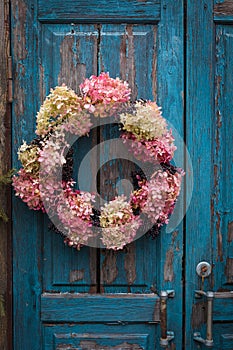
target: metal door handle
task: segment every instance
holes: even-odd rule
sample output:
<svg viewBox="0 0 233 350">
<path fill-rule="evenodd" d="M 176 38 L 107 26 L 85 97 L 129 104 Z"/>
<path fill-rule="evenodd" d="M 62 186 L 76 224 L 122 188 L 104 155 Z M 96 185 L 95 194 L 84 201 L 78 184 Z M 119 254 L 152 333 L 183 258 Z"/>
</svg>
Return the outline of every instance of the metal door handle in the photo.
<svg viewBox="0 0 233 350">
<path fill-rule="evenodd" d="M 168 345 L 170 341 L 174 339 L 174 332 L 170 331 L 167 330 L 167 300 L 169 297 L 171 298 L 175 296 L 175 294 L 174 290 L 169 290 L 167 291 L 161 291 L 160 296 L 160 323 L 161 333 L 160 342 L 160 346 L 163 347 L 167 348 Z"/>
<path fill-rule="evenodd" d="M 195 332 L 193 336 L 193 339 L 198 342 L 203 344 L 207 347 L 212 347 L 214 346 L 213 337 L 213 306 L 214 292 L 210 291 L 205 292 L 203 291 L 195 291 L 196 294 L 207 297 L 207 322 L 206 337 L 205 339 L 200 336 L 202 335 L 198 332 Z"/>
</svg>

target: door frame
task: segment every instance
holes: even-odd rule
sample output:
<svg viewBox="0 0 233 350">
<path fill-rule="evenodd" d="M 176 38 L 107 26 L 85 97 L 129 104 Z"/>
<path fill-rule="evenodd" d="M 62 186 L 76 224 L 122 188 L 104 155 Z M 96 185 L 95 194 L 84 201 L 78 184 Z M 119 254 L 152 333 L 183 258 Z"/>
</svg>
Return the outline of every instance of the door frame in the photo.
<svg viewBox="0 0 233 350">
<path fill-rule="evenodd" d="M 10 41 L 10 0 L 5 0 L 0 2 L 0 175 L 6 173 L 11 167 L 11 100 L 12 88 L 10 56 L 11 56 Z M 0 207 L 3 208 L 9 219 L 7 223 L 3 222 L 0 218 L 0 348 L 3 350 L 12 349 L 12 262 L 11 251 L 12 247 L 11 232 L 11 190 L 10 186 L 4 186 L 0 192 Z"/>
</svg>

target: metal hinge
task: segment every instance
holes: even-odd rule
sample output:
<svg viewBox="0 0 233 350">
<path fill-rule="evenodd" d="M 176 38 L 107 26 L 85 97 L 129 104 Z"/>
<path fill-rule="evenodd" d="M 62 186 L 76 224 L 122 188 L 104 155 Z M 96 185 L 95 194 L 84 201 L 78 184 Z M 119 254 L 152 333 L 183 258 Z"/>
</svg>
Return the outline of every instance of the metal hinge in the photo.
<svg viewBox="0 0 233 350">
<path fill-rule="evenodd" d="M 8 102 L 11 103 L 13 102 L 13 83 L 12 66 L 12 56 L 9 56 L 8 59 Z"/>
</svg>

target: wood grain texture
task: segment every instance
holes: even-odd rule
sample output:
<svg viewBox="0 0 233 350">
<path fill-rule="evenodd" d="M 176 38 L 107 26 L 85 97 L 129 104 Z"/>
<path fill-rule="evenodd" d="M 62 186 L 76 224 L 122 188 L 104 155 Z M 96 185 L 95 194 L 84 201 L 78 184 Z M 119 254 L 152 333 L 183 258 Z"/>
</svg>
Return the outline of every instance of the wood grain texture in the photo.
<svg viewBox="0 0 233 350">
<path fill-rule="evenodd" d="M 220 0 L 215 0 L 214 11 L 214 12 L 216 15 L 225 14 L 233 14 L 233 4 L 231 0 L 226 0 L 224 1 Z"/>
<path fill-rule="evenodd" d="M 152 99 L 156 94 L 157 31 L 157 25 L 109 24 L 102 24 L 100 28 L 99 71 L 109 71 L 110 76 L 114 77 L 118 76 L 128 81 L 132 90 L 132 100 L 139 98 Z M 120 252 L 113 252 L 106 250 L 101 251 L 100 260 L 101 276 L 101 291 L 110 292 L 121 293 L 151 293 L 151 286 L 155 286 L 156 276 L 157 256 L 152 252 L 156 250 L 156 242 L 144 237 L 143 238 L 131 244 Z M 112 160 L 101 168 L 100 177 L 100 190 L 102 195 L 109 200 L 120 194 L 129 195 L 130 191 L 126 190 L 131 186 L 124 186 L 124 182 L 132 183 L 131 173 L 135 170 L 135 161 L 126 149 L 124 154 L 116 160 Z M 106 144 L 101 156 L 106 162 L 118 154 L 119 149 L 111 147 L 111 140 L 119 137 L 119 126 L 107 125 L 100 130 L 100 141 L 110 140 L 110 146 Z M 132 158 L 132 162 L 126 160 Z M 144 53 L 143 57 L 141 54 L 142 50 Z"/>
<path fill-rule="evenodd" d="M 13 272 L 14 333 L 14 349 L 27 349 L 38 350 L 40 347 L 40 321 L 39 314 L 40 304 L 41 282 L 40 268 L 41 266 L 41 233 L 43 229 L 43 220 L 40 214 L 28 210 L 27 206 L 19 200 L 14 199 L 12 216 L 13 218 Z M 23 140 L 29 141 L 34 137 L 35 121 L 35 117 L 39 102 L 37 95 L 39 91 L 38 80 L 38 57 L 35 49 L 38 37 L 38 27 L 34 17 L 35 13 L 31 1 L 20 1 L 16 0 L 11 2 L 12 43 L 13 61 L 14 99 L 12 110 L 12 142 L 13 166 L 19 168 L 19 162 L 17 158 L 17 151 Z"/>
<path fill-rule="evenodd" d="M 90 295 L 70 294 L 53 294 L 43 294 L 41 298 L 42 318 L 43 322 L 101 322 L 105 323 L 122 321 L 127 322 L 159 322 L 160 318 L 159 311 L 159 297 L 155 295 L 121 294 Z"/>
<path fill-rule="evenodd" d="M 78 93 L 79 93 L 79 86 L 84 80 L 84 78 L 97 74 L 98 29 L 96 25 L 45 24 L 42 26 L 41 35 L 39 40 L 40 52 L 40 60 L 43 74 L 40 78 L 40 83 L 44 90 L 47 95 L 51 87 L 58 85 L 64 84 Z M 44 248 L 44 266 L 43 287 L 45 291 L 80 292 L 88 292 L 93 293 L 97 291 L 97 257 L 95 249 L 83 247 L 79 252 L 64 245 L 62 235 L 56 235 L 55 232 L 47 230 L 48 223 L 47 220 L 44 226 L 43 244 Z M 82 162 L 84 158 L 92 149 L 96 144 L 97 137 L 96 130 L 94 129 L 90 132 L 88 137 L 81 137 L 73 143 L 74 156 L 73 175 L 79 189 L 85 191 L 94 192 L 93 183 L 96 177 L 96 168 L 93 160 L 97 159 L 95 151 L 88 159 L 84 166 Z M 83 278 L 71 282 L 70 277 L 71 271 L 76 271 L 83 270 Z M 56 56 L 56 61 L 50 58 Z"/>
<path fill-rule="evenodd" d="M 110 21 L 113 22 L 136 22 L 140 21 L 144 23 L 148 21 L 154 22 L 159 20 L 160 16 L 160 0 L 155 0 L 147 1 L 133 0 L 129 1 L 125 0 L 117 1 L 111 0 L 107 2 L 104 0 L 89 0 L 88 2 L 84 0 L 78 1 L 66 0 L 65 2 L 61 0 L 55 0 L 48 2 L 44 0 L 39 0 L 39 19 L 44 22 L 48 21 L 51 22 L 57 22 L 72 21 L 78 23 L 86 22 L 97 23 Z"/>
<path fill-rule="evenodd" d="M 191 203 L 186 218 L 186 259 L 185 263 L 186 279 L 186 318 L 187 322 L 186 329 L 186 349 L 196 349 L 192 336 L 193 330 L 190 322 L 192 309 L 193 291 L 201 285 L 201 280 L 195 272 L 197 263 L 204 260 L 211 263 L 212 249 L 212 239 L 211 206 L 210 201 L 213 182 L 213 151 L 212 147 L 213 141 L 213 89 L 210 88 L 214 85 L 213 62 L 213 44 L 214 40 L 213 33 L 213 6 L 212 2 L 199 1 L 198 7 L 193 1 L 188 1 L 187 14 L 187 31 L 188 39 L 187 44 L 186 83 L 186 92 L 187 96 L 186 105 L 186 139 L 193 166 L 194 186 Z M 208 282 L 211 282 L 211 278 L 205 280 L 203 288 L 212 290 Z"/>
<path fill-rule="evenodd" d="M 10 168 L 11 164 L 10 157 L 11 159 L 10 145 L 11 141 L 10 106 L 7 102 L 8 96 L 8 58 L 10 55 L 10 43 L 9 10 L 9 1 L 5 0 L 0 2 L 0 175 L 5 174 Z M 11 259 L 10 255 L 11 247 L 11 239 L 10 224 L 4 223 L 0 218 L 0 349 L 5 350 L 12 348 L 11 299 Z M 1 187 L 0 196 L 0 205 L 10 218 L 10 189 Z"/>
<path fill-rule="evenodd" d="M 233 30 L 232 26 L 226 25 L 219 25 L 216 32 L 216 49 L 215 53 L 216 61 L 215 79 L 216 83 L 215 88 L 215 112 L 214 135 L 215 140 L 214 157 L 214 190 L 212 198 L 212 207 L 214 218 L 214 247 L 216 247 L 217 254 L 214 255 L 215 263 L 215 286 L 216 290 L 220 289 L 223 282 L 233 286 L 233 248 L 232 241 L 233 201 L 232 196 L 229 190 L 233 185 L 232 172 L 233 174 L 232 162 L 233 156 L 231 131 L 233 128 L 232 118 L 230 117 L 233 105 L 230 95 L 233 91 L 233 85 L 230 77 L 233 73 L 233 66 L 232 62 L 233 56 L 232 52 L 233 48 Z"/>
<path fill-rule="evenodd" d="M 99 324 L 97 329 L 97 325 L 92 323 L 93 324 L 79 324 L 81 325 L 73 324 L 65 325 L 53 324 L 45 324 L 43 331 L 45 343 L 45 347 L 47 350 L 60 349 L 68 350 L 75 349 L 80 349 L 91 350 L 95 349 L 112 350 L 121 350 L 126 349 L 137 350 L 141 349 L 146 350 L 154 349 L 155 339 L 154 325 L 137 323 L 139 324 L 122 324 L 116 325 L 112 324 Z"/>
<path fill-rule="evenodd" d="M 157 99 L 158 105 L 162 107 L 163 115 L 167 121 L 171 123 L 171 128 L 176 129 L 181 138 L 184 139 L 184 102 L 183 98 L 184 94 L 184 53 L 183 49 L 184 37 L 184 1 L 162 1 L 161 6 L 161 21 L 157 33 Z M 166 232 L 166 227 L 162 230 L 160 238 L 156 247 L 156 255 L 159 263 L 157 267 L 157 278 L 160 279 L 159 284 L 160 290 L 174 289 L 176 294 L 174 299 L 169 299 L 167 303 L 167 308 L 168 312 L 167 319 L 167 329 L 175 332 L 175 339 L 171 346 L 178 349 L 182 349 L 183 337 L 179 324 L 182 324 L 182 315 L 181 311 L 184 306 L 183 302 L 182 275 L 183 243 L 185 232 L 183 229 L 183 221 L 178 226 L 174 225 L 171 232 Z M 179 155 L 176 165 L 185 168 L 184 158 L 181 144 L 177 144 Z M 183 209 L 181 204 L 179 211 L 182 217 Z"/>
</svg>

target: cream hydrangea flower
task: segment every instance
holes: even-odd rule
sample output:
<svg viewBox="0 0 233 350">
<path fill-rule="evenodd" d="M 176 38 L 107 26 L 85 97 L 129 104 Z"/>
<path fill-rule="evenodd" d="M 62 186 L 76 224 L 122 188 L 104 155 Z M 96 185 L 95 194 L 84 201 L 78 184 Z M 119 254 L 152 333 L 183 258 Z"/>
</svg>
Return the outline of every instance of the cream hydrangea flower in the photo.
<svg viewBox="0 0 233 350">
<path fill-rule="evenodd" d="M 52 130 L 54 126 L 60 124 L 67 118 L 75 116 L 80 110 L 81 112 L 82 98 L 77 96 L 75 92 L 64 85 L 62 85 L 50 90 L 50 93 L 45 100 L 37 114 L 37 125 L 36 134 L 44 136 Z"/>
<path fill-rule="evenodd" d="M 19 149 L 18 152 L 18 157 L 21 162 L 26 173 L 29 173 L 33 175 L 37 175 L 39 172 L 40 164 L 38 161 L 39 156 L 39 152 L 40 150 L 38 146 L 34 145 L 28 145 L 24 140 L 23 143 Z"/>
<path fill-rule="evenodd" d="M 141 101 L 137 101 L 135 104 L 135 113 L 124 113 L 120 115 L 120 120 L 123 125 L 123 130 L 134 134 L 138 140 L 153 140 L 161 137 L 166 133 L 167 129 L 167 125 L 165 120 L 162 116 L 161 110 L 155 102 L 149 102 L 145 103 Z"/>
</svg>

